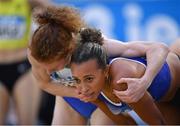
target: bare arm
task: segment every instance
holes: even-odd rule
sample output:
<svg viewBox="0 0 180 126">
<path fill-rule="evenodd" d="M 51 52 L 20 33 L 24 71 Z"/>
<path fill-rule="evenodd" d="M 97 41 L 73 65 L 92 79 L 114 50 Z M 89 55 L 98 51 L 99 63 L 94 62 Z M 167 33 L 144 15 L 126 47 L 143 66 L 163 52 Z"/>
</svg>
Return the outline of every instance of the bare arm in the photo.
<svg viewBox="0 0 180 126">
<path fill-rule="evenodd" d="M 150 94 L 146 91 L 142 98 L 139 101 L 135 103 L 130 103 L 129 105 L 143 120 L 144 121 L 149 124 L 165 124 L 164 118 L 159 110 Z M 140 66 L 137 66 L 138 65 L 130 62 L 131 61 L 126 61 L 122 60 L 124 61 L 114 62 L 113 62 L 110 69 L 112 77 L 112 84 L 114 84 L 114 89 L 116 89 L 115 93 L 117 97 L 121 100 L 121 97 L 118 96 L 118 92 L 127 88 L 122 87 L 121 84 L 115 84 L 116 80 L 120 78 L 127 77 L 137 78 L 141 77 L 144 73 L 145 68 L 142 65 L 142 68 L 140 64 Z M 138 67 L 138 70 L 134 68 Z M 117 69 L 118 68 L 120 69 Z"/>
<path fill-rule="evenodd" d="M 75 87 L 69 87 L 65 86 L 62 84 L 50 81 L 49 75 L 44 72 L 39 68 L 36 68 L 32 66 L 32 72 L 35 78 L 35 79 L 39 85 L 40 88 L 45 91 L 53 95 L 62 96 L 72 97 L 76 97 L 77 95 L 75 91 Z M 47 76 L 49 77 L 46 77 Z"/>
<path fill-rule="evenodd" d="M 140 116 L 142 120 L 146 122 L 147 124 L 154 125 L 162 125 L 166 123 L 163 116 L 154 102 L 152 98 L 147 91 L 144 95 L 138 102 L 129 104 L 130 107 Z"/>
<path fill-rule="evenodd" d="M 107 50 L 109 56 L 114 56 L 131 57 L 142 56 L 146 56 L 147 60 L 147 68 L 144 74 L 141 78 L 137 79 L 138 78 L 132 79 L 134 78 L 124 78 L 120 79 L 117 83 L 122 83 L 126 82 L 127 83 L 129 87 L 128 90 L 125 91 L 120 93 L 120 95 L 122 99 L 122 101 L 132 103 L 130 102 L 135 102 L 139 100 L 143 95 L 144 94 L 146 89 L 150 86 L 150 84 L 161 68 L 164 63 L 166 58 L 169 51 L 168 47 L 165 44 L 161 43 L 157 43 L 137 42 L 122 43 L 122 42 L 116 40 L 104 38 L 104 46 Z M 135 93 L 138 92 L 139 92 L 139 94 Z"/>
<path fill-rule="evenodd" d="M 67 87 L 59 83 L 52 82 L 49 75 L 47 74 L 46 70 L 42 68 L 40 64 L 31 56 L 30 51 L 29 49 L 28 52 L 28 58 L 32 66 L 32 72 L 34 76 L 36 81 L 38 82 L 36 83 L 40 85 L 38 86 L 43 90 L 49 93 L 54 95 L 63 96 L 76 97 L 77 95 L 75 88 L 76 87 Z"/>
<path fill-rule="evenodd" d="M 92 102 L 92 103 L 96 104 L 109 118 L 117 124 L 120 125 L 135 125 L 136 124 L 133 119 L 125 116 L 121 114 L 116 115 L 112 113 L 104 102 L 98 99 Z"/>
</svg>

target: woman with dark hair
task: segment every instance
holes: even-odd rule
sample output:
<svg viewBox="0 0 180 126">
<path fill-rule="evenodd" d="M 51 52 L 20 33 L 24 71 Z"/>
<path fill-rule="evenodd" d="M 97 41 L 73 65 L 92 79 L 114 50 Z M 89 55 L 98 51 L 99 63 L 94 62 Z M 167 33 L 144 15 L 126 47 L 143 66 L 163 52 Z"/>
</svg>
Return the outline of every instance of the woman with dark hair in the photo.
<svg viewBox="0 0 180 126">
<path fill-rule="evenodd" d="M 169 102 L 175 97 L 176 92 L 180 86 L 180 79 L 178 76 L 180 73 L 180 59 L 178 58 L 180 54 L 178 53 L 169 52 L 167 59 L 163 66 L 152 82 L 150 86 L 143 96 L 140 100 L 134 103 L 128 103 L 122 102 L 121 97 L 118 96 L 118 91 L 123 91 L 127 90 L 127 83 L 117 84 L 116 81 L 121 78 L 141 78 L 144 74 L 147 65 L 146 58 L 142 57 L 125 58 L 121 57 L 109 58 L 107 62 L 107 55 L 105 49 L 102 45 L 103 45 L 102 37 L 97 35 L 99 31 L 92 29 L 86 29 L 80 33 L 81 39 L 79 45 L 73 53 L 71 58 L 71 62 L 70 67 L 72 71 L 72 75 L 75 82 L 73 86 L 78 88 L 79 93 L 89 97 L 86 97 L 85 101 L 90 101 L 94 103 L 115 122 L 118 124 L 133 124 L 132 120 L 128 116 L 133 117 L 132 110 L 136 111 L 136 118 L 140 118 L 145 122 L 140 122 L 140 124 L 153 124 L 157 125 L 168 124 L 180 124 L 179 115 L 180 109 L 176 106 Z M 80 113 L 84 114 L 86 110 L 83 111 L 78 108 L 78 104 L 72 104 L 73 108 Z M 175 107 L 176 107 L 176 113 L 171 113 Z M 180 47 L 176 45 L 176 50 L 180 50 Z M 164 109 L 168 104 L 169 108 Z"/>
<path fill-rule="evenodd" d="M 64 6 L 57 7 L 51 6 L 43 10 L 39 9 L 36 10 L 34 16 L 39 26 L 32 36 L 32 41 L 29 46 L 28 55 L 30 61 L 32 65 L 32 70 L 37 81 L 41 88 L 46 91 L 54 95 L 63 96 L 74 97 L 82 99 L 87 96 L 82 96 L 78 94 L 75 87 L 68 87 L 52 82 L 50 76 L 52 72 L 63 69 L 69 62 L 71 58 L 72 53 L 77 45 L 78 45 L 79 33 L 85 27 L 84 23 L 76 9 L 70 7 Z M 130 57 L 135 56 L 146 56 L 148 64 L 145 74 L 140 78 L 133 79 L 129 78 L 126 80 L 131 80 L 131 83 L 128 83 L 128 93 L 122 99 L 126 101 L 130 100 L 135 101 L 140 98 L 144 93 L 144 89 L 142 93 L 140 86 L 136 86 L 140 83 L 147 88 L 149 87 L 149 82 L 151 82 L 160 69 L 164 62 L 168 52 L 168 48 L 161 43 L 149 43 L 141 42 L 123 43 L 119 41 L 110 39 L 104 37 L 102 40 L 107 51 L 109 56 L 117 56 L 117 55 Z M 71 121 L 66 121 L 65 116 L 62 116 L 61 122 L 70 123 L 74 123 L 71 117 Z M 64 101 L 66 98 L 61 99 L 60 97 L 55 100 L 58 101 L 65 105 Z M 63 113 L 66 110 L 61 107 Z M 135 93 L 136 91 L 141 92 L 140 94 Z M 72 100 L 76 100 L 78 99 L 69 98 Z M 132 99 L 129 99 L 129 95 L 131 96 Z M 154 59 L 158 61 L 154 62 Z M 155 56 L 159 58 L 154 58 Z"/>
</svg>

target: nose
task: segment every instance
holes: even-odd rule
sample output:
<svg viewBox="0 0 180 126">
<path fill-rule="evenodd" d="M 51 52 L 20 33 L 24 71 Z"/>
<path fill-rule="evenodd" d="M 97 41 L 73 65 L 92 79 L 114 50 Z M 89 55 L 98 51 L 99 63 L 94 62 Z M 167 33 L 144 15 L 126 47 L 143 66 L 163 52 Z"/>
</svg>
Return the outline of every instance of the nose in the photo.
<svg viewBox="0 0 180 126">
<path fill-rule="evenodd" d="M 83 85 L 82 92 L 83 94 L 87 94 L 89 90 L 90 89 L 86 87 L 88 86 L 84 87 Z"/>
<path fill-rule="evenodd" d="M 88 86 L 84 84 L 78 84 L 77 87 L 78 91 L 83 94 L 87 94 L 90 90 L 89 86 Z"/>
</svg>

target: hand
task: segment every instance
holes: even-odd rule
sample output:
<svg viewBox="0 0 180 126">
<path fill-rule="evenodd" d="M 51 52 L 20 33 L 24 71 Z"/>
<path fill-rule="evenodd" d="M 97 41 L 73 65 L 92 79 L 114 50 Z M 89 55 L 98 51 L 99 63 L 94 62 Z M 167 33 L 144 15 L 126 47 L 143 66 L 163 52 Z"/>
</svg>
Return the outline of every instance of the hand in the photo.
<svg viewBox="0 0 180 126">
<path fill-rule="evenodd" d="M 95 95 L 88 95 L 80 94 L 76 97 L 79 99 L 84 102 L 92 102 L 96 100 L 97 100 L 97 96 Z"/>
<path fill-rule="evenodd" d="M 97 94 L 92 92 L 89 90 L 85 93 L 82 92 L 80 88 L 77 87 L 76 90 L 77 95 L 78 93 L 77 98 L 84 102 L 91 102 L 96 100 L 98 96 Z"/>
<path fill-rule="evenodd" d="M 37 82 L 39 83 L 40 87 L 44 87 L 46 83 L 48 83 L 50 81 L 50 77 L 47 73 L 46 69 L 42 67 L 42 66 L 31 54 L 31 52 L 28 48 L 27 50 L 27 56 L 29 61 L 32 66 L 32 72 Z"/>
<path fill-rule="evenodd" d="M 27 56 L 30 63 L 33 67 L 37 67 L 37 68 L 41 66 L 39 62 L 38 64 L 38 62 L 31 54 L 31 50 L 29 49 L 27 49 Z"/>
<path fill-rule="evenodd" d="M 142 97 L 147 89 L 146 86 L 147 85 L 146 82 L 141 79 L 137 78 L 122 78 L 116 82 L 119 84 L 124 83 L 126 83 L 128 86 L 127 90 L 123 91 L 113 90 L 113 92 L 118 98 L 124 102 L 129 103 L 137 102 L 141 97 L 142 99 Z"/>
</svg>

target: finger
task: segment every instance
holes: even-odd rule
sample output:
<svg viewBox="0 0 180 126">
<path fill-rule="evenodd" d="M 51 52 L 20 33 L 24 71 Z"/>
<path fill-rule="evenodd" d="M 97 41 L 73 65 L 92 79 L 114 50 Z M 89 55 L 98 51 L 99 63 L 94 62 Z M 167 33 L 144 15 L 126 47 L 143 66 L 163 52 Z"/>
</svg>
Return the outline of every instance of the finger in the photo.
<svg viewBox="0 0 180 126">
<path fill-rule="evenodd" d="M 79 99 L 84 102 L 86 102 L 86 99 L 84 98 Z"/>
<path fill-rule="evenodd" d="M 123 96 L 121 97 L 115 94 L 120 100 L 126 103 L 132 103 L 137 102 L 137 99 L 133 97 Z"/>
<path fill-rule="evenodd" d="M 94 101 L 97 97 L 94 96 L 96 95 L 88 95 L 90 96 L 85 96 L 83 99 L 83 101 L 90 102 L 90 101 Z"/>
<path fill-rule="evenodd" d="M 116 96 L 121 100 L 119 101 L 128 102 L 129 100 L 129 98 L 127 97 L 121 97 L 117 95 Z"/>
<path fill-rule="evenodd" d="M 90 96 L 87 96 L 81 93 L 77 96 L 82 100 L 84 100 L 90 98 Z"/>
<path fill-rule="evenodd" d="M 83 99 L 87 96 L 82 95 L 84 94 L 79 94 L 78 97 L 81 101 Z"/>
<path fill-rule="evenodd" d="M 83 99 L 84 102 L 91 102 L 95 100 L 93 98 L 89 98 L 87 99 Z"/>
<path fill-rule="evenodd" d="M 75 89 L 75 93 L 80 94 L 82 93 L 77 89 Z"/>
<path fill-rule="evenodd" d="M 126 82 L 130 79 L 128 78 L 122 78 L 119 80 L 115 82 L 119 84 L 122 83 L 128 83 Z"/>
<path fill-rule="evenodd" d="M 88 102 L 92 100 L 88 98 L 84 98 L 83 100 L 84 102 Z"/>
<path fill-rule="evenodd" d="M 85 97 L 79 100 L 82 100 L 80 101 L 87 102 L 91 101 L 91 99 L 86 97 Z"/>
<path fill-rule="evenodd" d="M 122 91 L 114 90 L 113 88 L 113 93 L 121 97 L 123 96 L 127 96 L 128 95 L 128 91 L 126 90 L 127 91 Z"/>
</svg>

